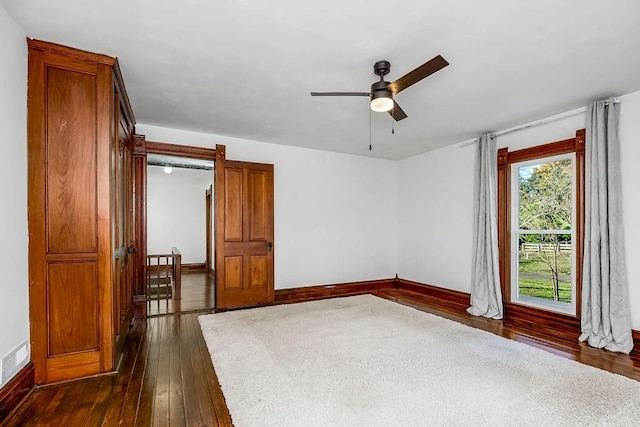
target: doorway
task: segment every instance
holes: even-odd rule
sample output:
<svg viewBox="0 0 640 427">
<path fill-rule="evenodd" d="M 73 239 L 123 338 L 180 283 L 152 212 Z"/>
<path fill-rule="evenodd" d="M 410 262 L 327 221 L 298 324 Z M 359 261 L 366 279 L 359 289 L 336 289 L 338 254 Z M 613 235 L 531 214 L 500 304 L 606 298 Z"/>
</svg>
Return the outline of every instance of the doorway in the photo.
<svg viewBox="0 0 640 427">
<path fill-rule="evenodd" d="M 135 317 L 199 310 L 225 309 L 270 304 L 274 298 L 274 180 L 273 165 L 244 162 L 226 161 L 226 146 L 218 145 L 213 149 L 148 141 L 143 135 L 135 135 L 134 149 L 135 181 L 135 217 L 136 242 L 139 249 L 136 256 L 137 271 L 133 301 Z M 203 161 L 214 162 L 213 184 L 209 184 L 210 192 L 199 196 L 205 207 L 209 207 L 210 221 L 197 222 L 204 226 L 203 236 L 209 236 L 210 249 L 206 251 L 204 261 L 196 263 L 198 267 L 187 266 L 184 271 L 199 270 L 207 286 L 207 300 L 198 299 L 198 305 L 187 305 L 182 293 L 191 278 L 184 275 L 182 260 L 185 255 L 178 247 L 172 245 L 169 253 L 151 254 L 148 250 L 147 222 L 148 210 L 147 166 L 149 155 L 154 163 L 154 155 L 177 157 L 182 164 Z M 155 292 L 169 294 L 167 287 L 171 287 L 171 302 L 163 308 L 151 310 L 148 285 L 157 284 Z M 149 255 L 163 255 L 155 263 L 147 268 Z M 171 198 L 171 188 L 164 186 L 160 197 Z M 166 244 L 160 252 L 167 251 L 170 244 Z M 170 221 L 165 227 L 175 227 Z M 174 166 L 157 164 L 163 168 Z M 181 191 L 174 188 L 173 193 Z"/>
<path fill-rule="evenodd" d="M 210 251 L 213 246 L 212 235 L 208 233 L 207 216 L 210 212 L 205 194 L 213 191 L 214 171 L 214 160 L 149 153 L 147 159 L 147 315 L 153 315 L 213 309 L 215 304 L 215 293 L 213 276 L 209 274 Z"/>
</svg>

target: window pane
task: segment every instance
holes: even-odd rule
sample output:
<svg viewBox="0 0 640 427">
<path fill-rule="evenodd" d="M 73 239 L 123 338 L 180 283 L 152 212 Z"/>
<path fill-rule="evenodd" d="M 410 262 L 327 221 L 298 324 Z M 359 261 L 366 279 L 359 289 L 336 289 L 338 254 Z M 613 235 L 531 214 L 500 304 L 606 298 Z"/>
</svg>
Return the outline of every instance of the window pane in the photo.
<svg viewBox="0 0 640 427">
<path fill-rule="evenodd" d="M 567 303 L 571 303 L 572 297 L 572 247 L 570 234 L 519 234 L 518 279 L 518 297 L 528 297 Z"/>
<path fill-rule="evenodd" d="M 566 159 L 518 167 L 519 197 L 519 230 L 571 230 L 572 224 L 572 163 L 571 159 Z"/>
</svg>

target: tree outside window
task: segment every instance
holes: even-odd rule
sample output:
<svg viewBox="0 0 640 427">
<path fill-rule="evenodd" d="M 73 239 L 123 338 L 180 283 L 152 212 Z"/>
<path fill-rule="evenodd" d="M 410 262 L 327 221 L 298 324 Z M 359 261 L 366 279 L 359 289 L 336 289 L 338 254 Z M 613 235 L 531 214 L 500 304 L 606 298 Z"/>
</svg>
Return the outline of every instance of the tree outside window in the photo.
<svg viewBox="0 0 640 427">
<path fill-rule="evenodd" d="M 573 169 L 571 158 L 518 167 L 519 198 L 518 211 L 518 295 L 567 303 L 571 303 L 572 295 L 572 230 L 573 200 L 572 194 L 573 184 Z"/>
</svg>

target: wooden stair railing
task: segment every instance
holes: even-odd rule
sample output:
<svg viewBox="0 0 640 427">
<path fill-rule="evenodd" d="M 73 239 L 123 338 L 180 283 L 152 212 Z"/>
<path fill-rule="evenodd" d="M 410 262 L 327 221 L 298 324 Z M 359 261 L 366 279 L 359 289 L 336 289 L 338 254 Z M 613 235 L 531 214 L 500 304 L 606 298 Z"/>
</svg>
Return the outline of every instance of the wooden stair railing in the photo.
<svg viewBox="0 0 640 427">
<path fill-rule="evenodd" d="M 170 254 L 155 254 L 147 255 L 147 300 L 180 299 L 181 295 L 181 252 L 174 246 Z"/>
<path fill-rule="evenodd" d="M 181 253 L 176 247 L 172 247 L 173 265 L 172 263 L 173 269 L 172 267 L 173 283 L 174 286 L 173 291 L 174 299 L 181 299 Z"/>
</svg>

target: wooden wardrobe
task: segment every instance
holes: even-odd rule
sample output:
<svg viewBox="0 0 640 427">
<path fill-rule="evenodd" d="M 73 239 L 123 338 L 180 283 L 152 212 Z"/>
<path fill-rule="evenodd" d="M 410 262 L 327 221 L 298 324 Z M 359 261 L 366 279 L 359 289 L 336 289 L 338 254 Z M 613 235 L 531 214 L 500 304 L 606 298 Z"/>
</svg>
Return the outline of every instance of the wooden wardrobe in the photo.
<svg viewBox="0 0 640 427">
<path fill-rule="evenodd" d="M 114 371 L 132 319 L 132 286 L 135 264 L 130 258 L 135 249 L 133 222 L 132 144 L 135 122 L 116 59 L 37 40 L 28 40 L 29 56 L 28 85 L 28 189 L 31 350 L 37 385 L 89 376 Z"/>
</svg>

